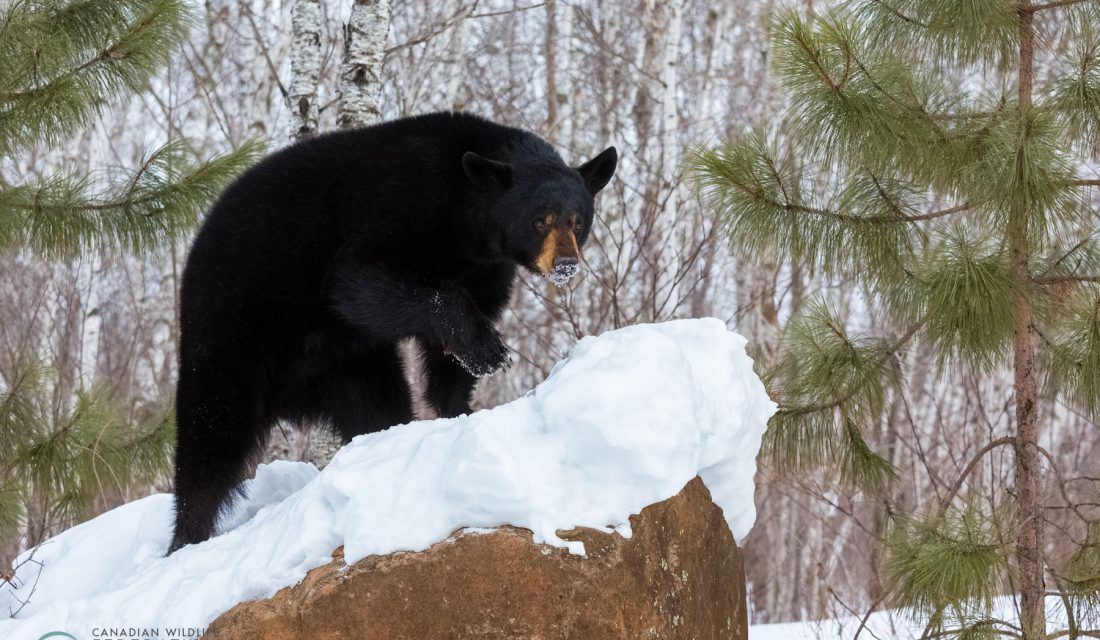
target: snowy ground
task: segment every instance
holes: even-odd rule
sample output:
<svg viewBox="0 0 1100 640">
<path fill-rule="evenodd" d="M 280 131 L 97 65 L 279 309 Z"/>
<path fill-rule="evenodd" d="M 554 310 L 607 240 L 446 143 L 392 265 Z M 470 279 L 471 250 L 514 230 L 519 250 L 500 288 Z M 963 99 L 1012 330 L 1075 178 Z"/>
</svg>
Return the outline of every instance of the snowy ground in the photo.
<svg viewBox="0 0 1100 640">
<path fill-rule="evenodd" d="M 885 610 L 872 613 L 863 626 L 862 616 L 850 616 L 820 621 L 785 623 L 750 626 L 749 640 L 852 640 L 858 634 L 859 640 L 918 640 L 926 629 L 919 621 L 899 610 Z M 1046 600 L 1048 633 L 1067 628 L 1067 618 L 1062 599 L 1050 595 Z M 1018 625 L 1019 616 L 1011 598 L 1003 597 L 995 599 L 991 617 Z"/>
<path fill-rule="evenodd" d="M 774 408 L 744 351 L 744 340 L 713 318 L 635 326 L 582 340 L 541 385 L 512 403 L 455 419 L 416 422 L 355 439 L 320 473 L 309 464 L 284 462 L 261 467 L 246 488 L 246 497 L 222 523 L 218 537 L 162 558 L 170 537 L 172 496 L 158 495 L 127 504 L 59 535 L 35 551 L 34 561 L 19 568 L 19 590 L 0 589 L 0 613 L 23 605 L 17 619 L 0 620 L 1 638 L 37 638 L 48 631 L 64 631 L 79 637 L 104 637 L 101 631 L 114 627 L 159 629 L 164 638 L 172 628 L 199 628 L 239 601 L 264 597 L 300 580 L 308 570 L 327 562 L 333 549 L 343 544 L 348 563 L 372 554 L 424 549 L 463 527 L 495 527 L 505 523 L 532 529 L 536 539 L 584 553 L 581 544 L 561 541 L 554 532 L 579 526 L 610 528 L 629 536 L 628 516 L 676 494 L 694 475 L 702 476 L 738 540 L 752 527 L 755 460 L 764 427 Z"/>
</svg>

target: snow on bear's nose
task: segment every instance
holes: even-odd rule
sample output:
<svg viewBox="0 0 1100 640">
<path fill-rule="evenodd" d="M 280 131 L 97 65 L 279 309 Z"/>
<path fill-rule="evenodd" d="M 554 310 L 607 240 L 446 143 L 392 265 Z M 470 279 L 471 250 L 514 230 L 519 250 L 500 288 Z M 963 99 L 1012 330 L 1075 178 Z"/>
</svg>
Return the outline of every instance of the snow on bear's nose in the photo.
<svg viewBox="0 0 1100 640">
<path fill-rule="evenodd" d="M 546 275 L 557 287 L 564 287 L 567 282 L 579 273 L 580 269 L 578 259 L 574 257 L 557 257 L 554 262 L 553 269 Z"/>
</svg>

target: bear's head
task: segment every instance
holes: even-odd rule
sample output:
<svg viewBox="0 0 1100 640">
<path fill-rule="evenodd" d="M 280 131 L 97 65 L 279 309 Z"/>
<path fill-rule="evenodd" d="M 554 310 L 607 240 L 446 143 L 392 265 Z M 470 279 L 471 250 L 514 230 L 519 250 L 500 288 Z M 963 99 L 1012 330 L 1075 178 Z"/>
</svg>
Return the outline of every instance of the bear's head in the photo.
<svg viewBox="0 0 1100 640">
<path fill-rule="evenodd" d="M 577 168 L 570 168 L 554 158 L 538 157 L 510 162 L 501 162 L 483 157 L 473 152 L 468 152 L 461 158 L 466 175 L 488 198 L 487 213 L 499 233 L 499 250 L 502 255 L 536 273 L 546 276 L 561 286 L 579 272 L 580 250 L 588 237 L 594 218 L 594 196 L 612 179 L 617 163 L 617 150 L 610 147 Z"/>
</svg>

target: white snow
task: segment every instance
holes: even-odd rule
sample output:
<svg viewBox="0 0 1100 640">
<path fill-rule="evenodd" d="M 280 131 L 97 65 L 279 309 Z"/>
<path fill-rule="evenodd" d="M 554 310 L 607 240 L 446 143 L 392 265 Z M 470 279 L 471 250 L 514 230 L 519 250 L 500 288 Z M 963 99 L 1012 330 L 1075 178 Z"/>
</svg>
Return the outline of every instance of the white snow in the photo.
<svg viewBox="0 0 1100 640">
<path fill-rule="evenodd" d="M 863 624 L 863 616 L 845 616 L 826 620 L 750 625 L 749 636 L 752 640 L 851 640 L 859 631 L 859 638 L 867 640 L 917 640 L 922 637 L 925 627 L 919 616 L 914 616 L 905 610 L 892 609 L 873 612 Z M 1063 602 L 1059 596 L 1048 596 L 1045 602 L 1049 632 L 1066 629 L 1068 618 Z M 1018 625 L 1019 615 L 1012 598 L 1003 596 L 994 599 L 990 617 Z"/>
<path fill-rule="evenodd" d="M 33 637 L 56 629 L 84 637 L 106 627 L 202 627 L 239 601 L 265 597 L 300 580 L 308 570 L 328 562 L 333 549 L 343 544 L 348 564 L 372 554 L 422 550 L 463 528 L 491 528 L 506 524 L 532 529 L 535 539 L 583 554 L 583 545 L 558 539 L 556 531 L 582 526 L 612 529 L 629 536 L 628 518 L 646 506 L 677 494 L 696 474 L 702 477 L 738 540 L 753 526 L 755 459 L 766 422 L 775 409 L 744 350 L 745 340 L 714 318 L 634 326 L 581 340 L 540 386 L 509 404 L 457 418 L 415 422 L 357 438 L 341 450 L 322 473 L 306 463 L 279 462 L 261 467 L 245 487 L 245 496 L 222 522 L 217 537 L 162 558 L 170 537 L 172 502 L 170 495 L 155 495 L 118 508 L 59 535 L 35 551 L 41 564 L 21 567 L 18 590 L 0 589 L 0 612 L 28 599 L 17 619 L 0 620 L 0 637 Z"/>
</svg>

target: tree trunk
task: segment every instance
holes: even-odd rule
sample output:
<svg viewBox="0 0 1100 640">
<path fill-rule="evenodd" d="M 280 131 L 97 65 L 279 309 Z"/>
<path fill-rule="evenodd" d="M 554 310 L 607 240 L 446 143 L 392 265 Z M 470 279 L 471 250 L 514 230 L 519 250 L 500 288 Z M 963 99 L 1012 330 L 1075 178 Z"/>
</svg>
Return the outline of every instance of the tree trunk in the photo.
<svg viewBox="0 0 1100 640">
<path fill-rule="evenodd" d="M 382 91 L 381 76 L 386 40 L 390 24 L 391 9 L 390 0 L 355 0 L 349 21 L 345 28 L 345 51 L 340 74 L 340 107 L 337 120 L 338 126 L 344 128 L 368 125 L 378 120 L 380 116 Z"/>
<path fill-rule="evenodd" d="M 558 35 L 556 11 L 556 0 L 546 0 L 546 33 L 544 41 L 544 55 L 546 71 L 546 99 L 547 117 L 545 130 L 552 133 L 558 121 L 557 106 L 557 96 L 558 92 L 556 78 L 556 46 Z"/>
<path fill-rule="evenodd" d="M 320 0 L 295 0 L 292 10 L 291 80 L 287 98 L 291 113 L 291 141 L 306 138 L 317 133 L 319 110 L 316 101 L 316 94 L 322 58 L 321 47 L 321 27 L 322 17 Z"/>
<path fill-rule="evenodd" d="M 1019 528 L 1016 553 L 1019 572 L 1021 624 L 1026 640 L 1038 640 L 1046 637 L 1043 565 L 1043 515 L 1039 485 L 1039 469 L 1037 402 L 1037 385 L 1032 334 L 1033 309 L 1029 293 L 1030 282 L 1028 228 L 1031 204 L 1025 201 L 1017 203 L 1010 222 L 1011 266 L 1016 284 L 1014 345 L 1014 388 L 1017 424 L 1015 473 L 1018 504 Z M 1033 14 L 1028 8 L 1030 1 L 1026 0 L 1020 4 L 1019 38 L 1020 54 L 1019 85 L 1019 114 L 1021 126 L 1025 126 L 1032 100 L 1034 31 Z"/>
<path fill-rule="evenodd" d="M 80 346 L 77 388 L 90 389 L 96 382 L 101 340 L 102 318 L 100 304 L 101 289 L 97 284 L 101 276 L 102 259 L 98 256 L 92 256 L 80 261 L 76 274 L 77 278 L 76 293 L 81 302 Z"/>
</svg>

